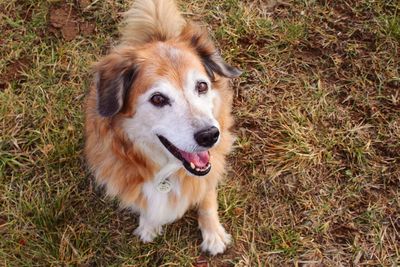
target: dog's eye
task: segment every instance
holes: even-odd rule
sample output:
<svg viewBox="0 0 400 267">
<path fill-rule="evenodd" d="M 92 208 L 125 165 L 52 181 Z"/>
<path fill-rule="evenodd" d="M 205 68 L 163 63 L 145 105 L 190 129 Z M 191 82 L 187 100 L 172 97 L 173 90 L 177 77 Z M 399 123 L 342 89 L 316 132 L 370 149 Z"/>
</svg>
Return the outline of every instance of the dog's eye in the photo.
<svg viewBox="0 0 400 267">
<path fill-rule="evenodd" d="M 151 97 L 150 102 L 154 105 L 158 107 L 162 107 L 168 104 L 169 104 L 169 99 L 165 96 L 159 93 L 157 93 Z"/>
<path fill-rule="evenodd" d="M 203 94 L 207 93 L 208 89 L 208 84 L 205 82 L 197 82 L 196 86 L 196 90 L 199 94 Z"/>
</svg>

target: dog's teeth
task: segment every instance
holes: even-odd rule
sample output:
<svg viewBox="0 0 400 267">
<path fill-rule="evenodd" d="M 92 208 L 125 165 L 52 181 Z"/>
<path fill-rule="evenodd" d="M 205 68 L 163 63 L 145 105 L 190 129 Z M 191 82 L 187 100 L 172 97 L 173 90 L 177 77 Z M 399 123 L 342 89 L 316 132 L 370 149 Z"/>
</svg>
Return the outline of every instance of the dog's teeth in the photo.
<svg viewBox="0 0 400 267">
<path fill-rule="evenodd" d="M 196 167 L 194 163 L 192 162 L 190 162 L 190 165 L 192 169 L 195 169 Z"/>
<path fill-rule="evenodd" d="M 196 168 L 196 172 L 197 170 L 198 172 L 202 170 L 198 169 L 200 168 Z"/>
</svg>

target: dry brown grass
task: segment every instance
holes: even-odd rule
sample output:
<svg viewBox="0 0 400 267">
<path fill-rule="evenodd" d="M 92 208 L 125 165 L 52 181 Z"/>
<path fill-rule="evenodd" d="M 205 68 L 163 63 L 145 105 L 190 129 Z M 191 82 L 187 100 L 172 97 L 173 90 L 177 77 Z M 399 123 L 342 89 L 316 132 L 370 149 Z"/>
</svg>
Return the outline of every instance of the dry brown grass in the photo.
<svg viewBox="0 0 400 267">
<path fill-rule="evenodd" d="M 400 263 L 400 5 L 395 1 L 371 0 L 354 1 L 294 0 L 290 1 L 230 0 L 204 1 L 193 0 L 181 2 L 187 16 L 202 21 L 210 28 L 226 59 L 246 71 L 243 77 L 234 83 L 237 140 L 226 181 L 220 190 L 220 218 L 234 238 L 234 245 L 222 256 L 205 258 L 213 266 L 301 265 L 314 266 L 396 266 Z M 0 43 L 0 265 L 10 266 L 111 265 L 194 265 L 199 256 L 200 235 L 193 212 L 166 228 L 165 234 L 154 243 L 142 245 L 132 233 L 137 224 L 136 218 L 94 189 L 82 158 L 82 100 L 90 82 L 89 65 L 107 51 L 117 39 L 116 27 L 121 14 L 128 6 L 127 1 L 69 1 L 12 0 L 0 2 L 0 27 L 2 35 Z M 67 9 L 68 26 L 59 25 L 53 14 Z"/>
</svg>

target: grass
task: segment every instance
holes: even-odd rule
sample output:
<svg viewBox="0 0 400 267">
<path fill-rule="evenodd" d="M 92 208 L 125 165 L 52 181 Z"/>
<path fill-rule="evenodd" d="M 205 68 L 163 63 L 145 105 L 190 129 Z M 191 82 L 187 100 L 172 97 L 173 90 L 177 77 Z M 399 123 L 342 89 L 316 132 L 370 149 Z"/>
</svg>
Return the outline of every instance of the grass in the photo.
<svg viewBox="0 0 400 267">
<path fill-rule="evenodd" d="M 399 19 L 400 7 L 397 1 L 370 0 L 319 1 L 297 0 L 288 1 L 226 0 L 209 1 L 191 0 L 180 3 L 186 15 L 207 25 L 211 29 L 225 59 L 246 71 L 241 78 L 234 81 L 237 143 L 229 159 L 230 165 L 227 178 L 219 191 L 220 215 L 223 223 L 234 238 L 234 245 L 223 255 L 205 258 L 213 266 L 319 265 L 328 266 L 395 266 L 400 264 L 400 58 Z M 121 18 L 120 14 L 129 6 L 128 1 L 9 0 L 0 2 L 0 27 L 2 34 L 0 48 L 0 266 L 49 266 L 72 265 L 90 266 L 127 265 L 137 266 L 152 265 L 195 265 L 199 258 L 201 237 L 194 212 L 190 212 L 181 220 L 166 227 L 164 235 L 151 244 L 141 244 L 133 234 L 138 218 L 124 210 L 120 210 L 116 201 L 108 199 L 94 187 L 91 175 L 87 172 L 82 154 L 83 140 L 83 100 L 91 80 L 89 65 L 107 52 L 117 40 L 117 24 Z M 72 24 L 72 33 L 57 25 L 52 16 L 58 9 L 67 10 Z"/>
</svg>

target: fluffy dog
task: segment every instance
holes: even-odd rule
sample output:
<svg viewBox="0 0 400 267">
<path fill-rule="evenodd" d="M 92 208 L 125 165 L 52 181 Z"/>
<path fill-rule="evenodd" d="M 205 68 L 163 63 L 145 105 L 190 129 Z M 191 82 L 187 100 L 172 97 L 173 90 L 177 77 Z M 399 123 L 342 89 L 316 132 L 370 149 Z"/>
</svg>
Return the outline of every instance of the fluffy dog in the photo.
<svg viewBox="0 0 400 267">
<path fill-rule="evenodd" d="M 234 122 L 231 115 L 232 93 L 228 86 L 229 78 L 237 77 L 241 72 L 237 69 L 226 64 L 223 60 L 204 29 L 183 18 L 173 0 L 137 0 L 126 14 L 121 30 L 120 44 L 94 66 L 95 81 L 87 97 L 85 130 L 86 134 L 85 152 L 88 164 L 99 185 L 104 186 L 108 195 L 119 199 L 122 206 L 140 214 L 139 225 L 135 232 L 143 242 L 150 242 L 160 233 L 162 225 L 170 223 L 181 217 L 190 207 L 198 208 L 198 220 L 203 239 L 201 246 L 203 251 L 207 251 L 213 255 L 223 252 L 231 239 L 219 221 L 217 210 L 217 184 L 224 174 L 225 156 L 230 151 L 233 141 L 233 137 L 229 130 Z"/>
</svg>

